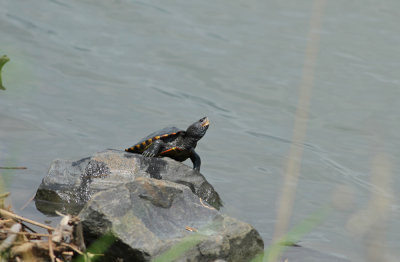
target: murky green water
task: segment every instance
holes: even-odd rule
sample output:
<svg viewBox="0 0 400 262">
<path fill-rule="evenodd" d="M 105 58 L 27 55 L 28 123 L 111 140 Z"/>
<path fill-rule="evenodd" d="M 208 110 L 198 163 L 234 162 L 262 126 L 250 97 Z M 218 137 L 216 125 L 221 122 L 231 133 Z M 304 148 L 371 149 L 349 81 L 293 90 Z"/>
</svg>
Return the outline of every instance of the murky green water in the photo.
<svg viewBox="0 0 400 262">
<path fill-rule="evenodd" d="M 107 148 L 124 149 L 154 130 L 171 125 L 184 128 L 204 115 L 211 119 L 209 131 L 196 148 L 202 159 L 202 172 L 217 189 L 225 203 L 224 212 L 253 224 L 268 244 L 273 235 L 278 197 L 293 135 L 294 120 L 304 65 L 313 1 L 168 1 L 88 0 L 72 1 L 50 0 L 24 1 L 0 0 L 0 56 L 6 54 L 12 59 L 3 69 L 3 83 L 7 90 L 0 90 L 0 166 L 27 166 L 27 170 L 1 170 L 2 177 L 12 195 L 12 203 L 17 213 L 41 220 L 48 219 L 36 211 L 33 203 L 23 210 L 19 210 L 35 192 L 51 161 L 56 158 L 78 159 Z M 337 209 L 325 222 L 303 238 L 301 245 L 363 262 L 373 246 L 398 258 L 400 225 L 398 196 L 400 185 L 398 176 L 400 149 L 400 106 L 398 102 L 400 95 L 400 35 L 398 30 L 400 1 L 341 1 L 326 1 L 322 14 L 322 25 L 306 135 L 301 169 L 291 223 L 296 225 L 315 210 L 331 202 L 333 196 L 349 204 L 347 209 Z M 382 233 L 382 237 L 375 237 L 375 229 Z"/>
</svg>

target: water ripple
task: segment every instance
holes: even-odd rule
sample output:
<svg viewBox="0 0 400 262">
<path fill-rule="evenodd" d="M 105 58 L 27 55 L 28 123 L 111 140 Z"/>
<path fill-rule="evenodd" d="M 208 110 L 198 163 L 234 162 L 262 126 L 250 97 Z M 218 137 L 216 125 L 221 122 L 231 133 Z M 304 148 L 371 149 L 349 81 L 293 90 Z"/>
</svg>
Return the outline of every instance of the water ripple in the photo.
<svg viewBox="0 0 400 262">
<path fill-rule="evenodd" d="M 226 113 L 231 113 L 231 111 L 218 105 L 214 102 L 210 100 L 203 97 L 198 96 L 185 93 L 186 92 L 181 92 L 174 90 L 174 92 L 163 89 L 153 86 L 152 88 L 158 92 L 164 95 L 169 96 L 175 98 L 187 99 L 191 101 L 197 102 L 203 105 L 207 105 L 219 111 Z"/>
</svg>

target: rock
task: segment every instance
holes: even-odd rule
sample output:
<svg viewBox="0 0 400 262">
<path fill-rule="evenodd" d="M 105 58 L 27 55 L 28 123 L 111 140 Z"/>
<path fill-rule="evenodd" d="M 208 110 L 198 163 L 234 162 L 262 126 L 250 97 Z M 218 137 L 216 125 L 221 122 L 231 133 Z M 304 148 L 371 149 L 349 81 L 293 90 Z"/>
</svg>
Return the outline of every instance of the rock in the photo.
<svg viewBox="0 0 400 262">
<path fill-rule="evenodd" d="M 100 259 L 107 261 L 113 261 L 118 258 L 128 261 L 149 261 L 157 257 L 161 261 L 165 261 L 166 255 L 175 256 L 171 261 L 213 261 L 219 259 L 223 259 L 227 261 L 249 261 L 256 255 L 263 251 L 264 245 L 259 233 L 250 225 L 222 214 L 214 208 L 207 205 L 186 186 L 168 181 L 142 177 L 138 177 L 133 181 L 95 194 L 79 214 L 88 246 L 100 237 L 105 235 L 112 236 L 115 240 Z"/>
<path fill-rule="evenodd" d="M 167 158 L 146 158 L 141 155 L 115 150 L 107 150 L 77 161 L 54 160 L 47 175 L 43 180 L 36 194 L 36 207 L 44 213 L 53 213 L 57 210 L 63 213 L 79 214 L 84 230 L 84 238 L 88 246 L 94 244 L 96 250 L 97 245 L 109 247 L 94 253 L 106 253 L 100 259 L 104 261 L 114 261 L 118 258 L 128 261 L 149 261 L 155 258 L 162 262 L 166 251 L 168 257 L 175 256 L 174 261 L 213 261 L 219 259 L 230 261 L 246 261 L 263 251 L 264 244 L 258 232 L 250 225 L 222 214 L 218 210 L 222 205 L 219 195 L 199 172 L 177 161 Z"/>
<path fill-rule="evenodd" d="M 192 192 L 212 206 L 218 209 L 222 206 L 222 202 L 218 194 L 214 189 L 199 172 L 181 163 L 169 158 L 147 158 L 140 155 L 117 150 L 107 150 L 102 152 L 96 153 L 92 156 L 77 161 L 59 160 L 54 160 L 51 165 L 47 175 L 43 180 L 35 196 L 37 209 L 44 213 L 53 214 L 57 210 L 65 213 L 76 214 L 80 211 L 85 203 L 90 200 L 93 194 L 133 181 L 141 177 L 153 178 L 171 181 L 187 186 Z"/>
</svg>

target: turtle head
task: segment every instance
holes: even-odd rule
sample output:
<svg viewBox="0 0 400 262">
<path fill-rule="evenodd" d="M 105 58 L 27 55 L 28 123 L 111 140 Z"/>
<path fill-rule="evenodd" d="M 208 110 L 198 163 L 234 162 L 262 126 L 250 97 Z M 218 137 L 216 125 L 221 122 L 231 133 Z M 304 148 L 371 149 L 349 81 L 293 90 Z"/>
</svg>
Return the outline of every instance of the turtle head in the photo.
<svg viewBox="0 0 400 262">
<path fill-rule="evenodd" d="M 188 127 L 186 131 L 186 135 L 197 139 L 201 139 L 205 134 L 209 126 L 209 121 L 207 117 L 205 117 L 197 121 Z"/>
</svg>

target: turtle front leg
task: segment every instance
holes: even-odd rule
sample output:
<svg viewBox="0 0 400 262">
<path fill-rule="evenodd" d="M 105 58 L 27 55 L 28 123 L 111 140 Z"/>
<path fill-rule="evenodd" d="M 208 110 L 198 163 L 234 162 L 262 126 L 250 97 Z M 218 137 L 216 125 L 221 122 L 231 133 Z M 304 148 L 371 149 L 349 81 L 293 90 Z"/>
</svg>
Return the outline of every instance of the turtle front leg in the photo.
<svg viewBox="0 0 400 262">
<path fill-rule="evenodd" d="M 193 164 L 193 169 L 198 170 L 196 171 L 200 171 L 201 161 L 200 156 L 193 150 L 191 150 L 190 158 Z"/>
<path fill-rule="evenodd" d="M 143 156 L 148 157 L 153 157 L 158 156 L 158 155 L 161 151 L 162 147 L 164 146 L 164 142 L 160 140 L 155 140 L 142 154 Z"/>
</svg>

